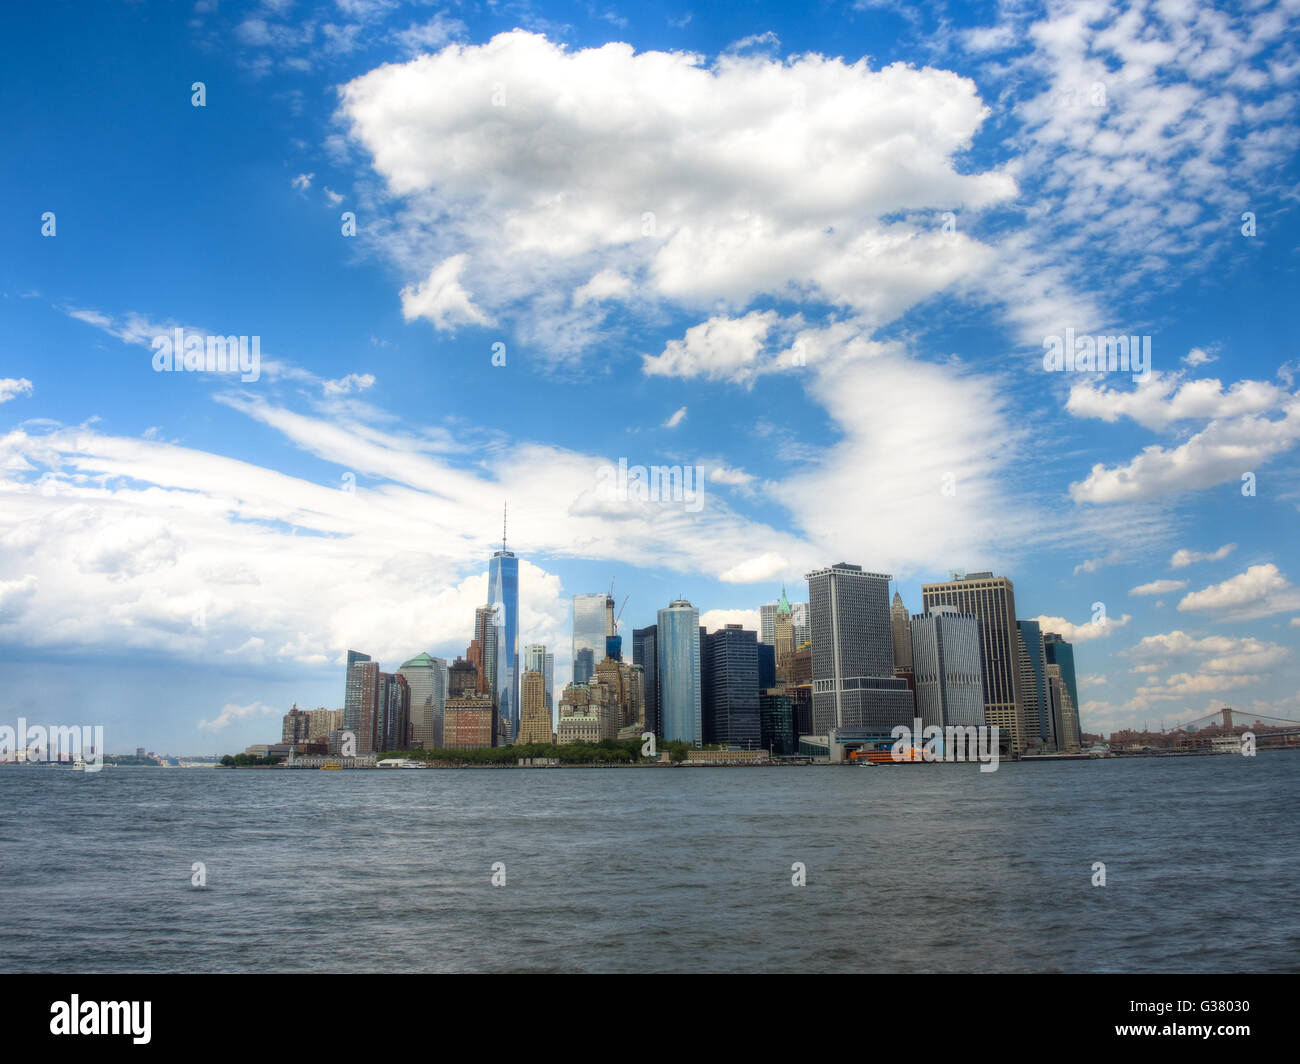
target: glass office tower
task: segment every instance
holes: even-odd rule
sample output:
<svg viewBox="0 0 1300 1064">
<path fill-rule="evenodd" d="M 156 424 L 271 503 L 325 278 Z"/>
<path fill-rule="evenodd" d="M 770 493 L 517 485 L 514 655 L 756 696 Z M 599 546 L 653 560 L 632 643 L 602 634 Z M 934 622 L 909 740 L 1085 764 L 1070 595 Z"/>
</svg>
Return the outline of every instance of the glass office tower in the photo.
<svg viewBox="0 0 1300 1064">
<path fill-rule="evenodd" d="M 633 662 L 643 668 L 643 684 L 646 728 L 658 737 L 663 738 L 659 699 L 657 640 L 657 625 L 650 626 L 633 630 Z"/>
<path fill-rule="evenodd" d="M 493 609 L 494 644 L 496 651 L 493 664 L 499 716 L 505 741 L 513 742 L 519 727 L 518 659 L 519 655 L 518 634 L 518 560 L 514 553 L 506 549 L 503 536 L 503 548 L 492 555 L 489 570 L 489 602 Z"/>
<path fill-rule="evenodd" d="M 657 623 L 658 684 L 663 740 L 685 742 L 698 747 L 703 742 L 701 662 L 699 611 L 686 600 L 675 600 L 666 608 L 658 611 Z"/>
<path fill-rule="evenodd" d="M 577 684 L 588 684 L 596 665 L 606 657 L 606 638 L 614 634 L 612 627 L 613 611 L 613 599 L 606 593 L 576 594 L 573 599 L 573 629 L 572 644 L 573 682 Z"/>
</svg>

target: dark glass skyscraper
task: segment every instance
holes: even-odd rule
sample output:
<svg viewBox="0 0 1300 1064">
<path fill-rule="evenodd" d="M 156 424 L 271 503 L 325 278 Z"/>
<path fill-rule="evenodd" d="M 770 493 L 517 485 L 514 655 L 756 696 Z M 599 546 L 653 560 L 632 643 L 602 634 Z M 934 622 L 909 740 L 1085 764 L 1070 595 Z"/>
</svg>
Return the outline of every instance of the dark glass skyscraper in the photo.
<svg viewBox="0 0 1300 1064">
<path fill-rule="evenodd" d="M 1033 692 L 1039 720 L 1039 734 L 1044 745 L 1053 750 L 1057 747 L 1049 691 L 1047 681 L 1045 648 L 1041 628 L 1037 621 L 1016 621 L 1023 640 L 1025 656 L 1033 674 Z"/>
<path fill-rule="evenodd" d="M 704 684 L 704 742 L 738 746 L 748 749 L 758 748 L 761 738 L 759 711 L 759 674 L 757 632 L 744 630 L 740 624 L 730 624 L 706 637 L 702 661 Z"/>
<path fill-rule="evenodd" d="M 643 668 L 646 729 L 662 739 L 662 728 L 659 699 L 657 644 L 657 624 L 633 630 L 633 662 Z"/>
<path fill-rule="evenodd" d="M 504 523 L 502 548 L 491 556 L 489 570 L 489 603 L 492 607 L 496 651 L 494 664 L 498 714 L 505 742 L 513 742 L 519 727 L 519 680 L 518 605 L 518 558 L 506 548 Z"/>
<path fill-rule="evenodd" d="M 1068 690 L 1075 712 L 1077 725 L 1081 731 L 1081 720 L 1078 716 L 1079 700 L 1072 644 L 1056 633 L 1043 633 L 1043 642 L 1046 664 L 1059 666 L 1062 680 Z M 1062 746 L 1066 737 L 1056 735 L 1058 748 Z"/>
</svg>

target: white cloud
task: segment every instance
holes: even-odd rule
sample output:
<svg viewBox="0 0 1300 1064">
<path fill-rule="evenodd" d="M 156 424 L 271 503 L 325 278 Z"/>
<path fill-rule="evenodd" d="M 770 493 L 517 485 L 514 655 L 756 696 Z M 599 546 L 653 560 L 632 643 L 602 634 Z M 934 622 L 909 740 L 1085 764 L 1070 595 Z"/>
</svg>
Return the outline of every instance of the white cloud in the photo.
<svg viewBox="0 0 1300 1064">
<path fill-rule="evenodd" d="M 1183 357 L 1182 362 L 1186 365 L 1193 367 L 1206 364 L 1217 361 L 1217 355 L 1200 347 L 1194 347 Z"/>
<path fill-rule="evenodd" d="M 505 320 L 557 353 L 592 345 L 601 334 L 605 308 L 574 294 L 605 270 L 627 279 L 637 300 L 734 309 L 760 296 L 836 305 L 884 321 L 948 285 L 980 277 L 992 254 L 969 237 L 947 238 L 933 222 L 899 218 L 902 212 L 981 208 L 1010 199 L 1015 184 L 1002 172 L 970 172 L 957 162 L 988 113 L 971 81 L 945 71 L 895 64 L 879 70 L 811 54 L 784 61 L 756 54 L 724 55 L 712 63 L 686 52 L 637 52 L 623 42 L 569 51 L 537 34 L 514 30 L 480 45 L 458 46 L 370 71 L 342 88 L 341 115 L 354 142 L 367 151 L 401 215 L 374 225 L 375 238 L 406 271 L 462 254 L 464 280 L 488 316 Z"/>
<path fill-rule="evenodd" d="M 1228 543 L 1211 552 L 1198 552 L 1183 548 L 1178 550 L 1171 556 L 1169 566 L 1174 569 L 1186 567 L 1199 562 L 1222 560 L 1234 551 L 1237 545 L 1233 543 Z"/>
<path fill-rule="evenodd" d="M 22 395 L 31 395 L 33 388 L 32 382 L 25 378 L 0 378 L 0 404 Z"/>
<path fill-rule="evenodd" d="M 299 191 L 305 191 L 310 188 L 314 175 L 314 173 L 306 173 L 297 175 L 291 182 L 293 187 Z"/>
<path fill-rule="evenodd" d="M 1044 632 L 1053 632 L 1059 634 L 1068 642 L 1076 644 L 1109 637 L 1116 629 L 1127 626 L 1132 617 L 1124 613 L 1120 618 L 1107 617 L 1105 623 L 1095 624 L 1090 621 L 1077 625 L 1061 617 L 1039 616 L 1031 619 L 1039 624 Z"/>
<path fill-rule="evenodd" d="M 1300 608 L 1300 590 L 1292 586 L 1273 563 L 1250 566 L 1246 571 L 1222 582 L 1184 596 L 1177 607 L 1181 611 L 1205 611 L 1217 613 L 1226 619 L 1249 619 Z"/>
<path fill-rule="evenodd" d="M 491 320 L 474 304 L 471 295 L 460 283 L 459 279 L 466 265 L 467 255 L 462 254 L 451 257 L 434 266 L 427 279 L 420 285 L 403 287 L 401 294 L 402 310 L 405 319 L 426 318 L 439 330 L 450 330 L 458 324 L 491 324 Z"/>
<path fill-rule="evenodd" d="M 199 730 L 211 732 L 220 732 L 235 723 L 251 718 L 277 716 L 282 716 L 284 711 L 276 707 L 263 704 L 258 701 L 243 706 L 227 703 L 213 720 L 200 720 L 197 726 Z"/>
<path fill-rule="evenodd" d="M 1129 590 L 1129 595 L 1137 596 L 1160 595 L 1183 589 L 1187 586 L 1188 580 L 1159 580 L 1146 584 L 1137 586 Z"/>
<path fill-rule="evenodd" d="M 745 559 L 720 573 L 717 579 L 729 583 L 751 583 L 768 582 L 789 571 L 790 565 L 788 559 L 774 552 L 767 553 Z"/>
<path fill-rule="evenodd" d="M 677 428 L 687 416 L 688 408 L 683 406 L 676 411 L 663 423 L 663 427 L 671 429 Z"/>
<path fill-rule="evenodd" d="M 355 391 L 360 392 L 368 389 L 374 385 L 375 379 L 372 374 L 359 374 L 353 373 L 335 380 L 328 380 L 323 383 L 323 393 L 328 396 L 344 395 Z"/>
<path fill-rule="evenodd" d="M 700 613 L 700 624 L 709 634 L 722 628 L 729 624 L 742 624 L 746 629 L 758 632 L 760 628 L 760 611 L 756 609 L 711 609 Z"/>
<path fill-rule="evenodd" d="M 1213 673 L 1238 673 L 1266 671 L 1287 659 L 1292 654 L 1288 648 L 1249 637 L 1212 636 L 1197 638 L 1182 630 L 1145 637 L 1128 653 L 1139 658 L 1157 658 L 1163 661 L 1192 655 L 1202 659 L 1198 671 Z M 1133 671 L 1158 671 L 1159 665 L 1150 663 L 1136 667 Z"/>
</svg>

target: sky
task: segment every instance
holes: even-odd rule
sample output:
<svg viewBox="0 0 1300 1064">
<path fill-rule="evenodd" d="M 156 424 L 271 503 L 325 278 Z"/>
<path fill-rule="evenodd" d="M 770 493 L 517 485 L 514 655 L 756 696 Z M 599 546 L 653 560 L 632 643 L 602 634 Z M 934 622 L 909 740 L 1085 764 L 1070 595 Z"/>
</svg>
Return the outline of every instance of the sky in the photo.
<svg viewBox="0 0 1300 1064">
<path fill-rule="evenodd" d="M 108 752 L 224 753 L 276 739 L 288 707 L 342 706 L 346 651 L 367 651 L 389 671 L 422 650 L 451 660 L 467 647 L 508 502 L 508 545 L 520 558 L 520 641 L 553 649 L 557 688 L 570 678 L 571 596 L 614 588 L 626 639 L 678 596 L 700 607 L 704 625 L 757 624 L 760 603 L 807 598 L 806 572 L 844 560 L 893 577 L 908 609 L 921 612 L 921 584 L 984 569 L 1014 580 L 1017 612 L 1074 641 L 1084 731 L 1176 725 L 1223 707 L 1300 720 L 1300 592 L 1297 351 L 1299 3 L 763 3 L 739 5 L 285 0 L 70 4 L 51 1 L 1 12 L 0 123 L 8 149 L 0 198 L 0 719 L 104 726 Z M 245 365 L 169 369 L 164 342 L 181 337 L 246 337 Z M 611 473 L 620 466 L 681 466 L 699 490 L 677 498 L 643 499 Z M 1135 337 L 1129 370 L 1050 365 L 1055 345 L 1081 352 L 1101 336 Z"/>
</svg>

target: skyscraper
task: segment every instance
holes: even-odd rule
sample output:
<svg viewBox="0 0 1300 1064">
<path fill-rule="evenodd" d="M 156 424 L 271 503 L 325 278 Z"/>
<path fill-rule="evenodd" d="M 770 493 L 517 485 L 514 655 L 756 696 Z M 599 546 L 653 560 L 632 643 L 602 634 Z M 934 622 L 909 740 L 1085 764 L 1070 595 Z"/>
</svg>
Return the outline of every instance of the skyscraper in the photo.
<svg viewBox="0 0 1300 1064">
<path fill-rule="evenodd" d="M 1067 689 L 1077 718 L 1079 707 L 1079 698 L 1072 644 L 1056 633 L 1043 633 L 1043 641 L 1046 663 L 1059 666 L 1061 678 Z M 1057 735 L 1058 747 L 1063 748 L 1064 737 Z"/>
<path fill-rule="evenodd" d="M 980 668 L 979 620 L 974 616 L 959 614 L 954 607 L 937 606 L 930 613 L 914 615 L 910 622 L 911 658 L 915 682 L 916 715 L 921 718 L 923 727 L 979 726 L 984 724 L 983 686 Z"/>
<path fill-rule="evenodd" d="M 506 546 L 506 530 L 503 516 L 502 548 L 491 556 L 489 570 L 489 602 L 493 611 L 495 661 L 491 662 L 500 728 L 506 742 L 513 742 L 519 726 L 518 668 L 519 664 L 518 621 L 518 559 Z"/>
<path fill-rule="evenodd" d="M 794 629 L 794 642 L 796 650 L 800 647 L 811 642 L 810 606 L 808 602 L 796 602 L 791 604 L 792 618 Z"/>
<path fill-rule="evenodd" d="M 744 630 L 741 624 L 730 624 L 707 636 L 702 659 L 703 699 L 703 741 L 710 744 L 734 745 L 749 749 L 757 748 L 761 740 L 757 637 L 757 632 Z"/>
<path fill-rule="evenodd" d="M 431 749 L 442 745 L 443 715 L 448 689 L 448 667 L 445 660 L 421 653 L 400 666 L 396 673 L 405 679 L 410 692 L 410 717 L 412 740 L 417 748 Z"/>
<path fill-rule="evenodd" d="M 542 673 L 544 682 L 544 701 L 548 712 L 553 710 L 553 671 L 554 655 L 546 650 L 545 645 L 531 644 L 524 648 L 524 671 L 537 671 Z"/>
<path fill-rule="evenodd" d="M 657 624 L 633 630 L 633 662 L 643 668 L 645 716 L 646 728 L 660 738 L 663 737 L 660 709 L 658 675 L 657 634 Z"/>
<path fill-rule="evenodd" d="M 607 653 L 606 638 L 615 634 L 613 626 L 613 598 L 606 593 L 584 593 L 573 596 L 573 629 L 572 642 L 573 682 L 581 684 L 589 680 L 596 664 L 604 659 Z"/>
<path fill-rule="evenodd" d="M 895 591 L 890 613 L 894 651 L 894 666 L 896 671 L 913 668 L 911 629 L 909 615 L 899 592 Z"/>
<path fill-rule="evenodd" d="M 379 665 L 370 659 L 369 655 L 349 650 L 347 658 L 343 731 L 352 733 L 355 739 L 357 754 L 362 755 L 375 752 L 379 711 Z"/>
<path fill-rule="evenodd" d="M 380 680 L 382 724 L 376 726 L 377 749 L 381 751 L 401 750 L 408 748 L 410 736 L 410 691 L 406 679 L 400 674 L 380 673 Z"/>
<path fill-rule="evenodd" d="M 792 610 L 783 584 L 781 595 L 773 621 L 773 638 L 776 668 L 781 671 L 796 650 Z"/>
<path fill-rule="evenodd" d="M 1002 736 L 1009 737 L 1009 746 L 1015 757 L 1024 752 L 1028 738 L 1025 720 L 1013 583 L 1006 577 L 994 577 L 990 572 L 978 572 L 946 582 L 923 585 L 922 592 L 925 611 L 930 612 L 938 605 L 950 605 L 962 613 L 975 615 L 980 621 L 981 667 L 984 689 L 985 724 L 1000 727 Z"/>
<path fill-rule="evenodd" d="M 699 611 L 687 600 L 674 600 L 667 608 L 659 610 L 657 616 L 657 640 L 659 701 L 664 740 L 686 742 L 698 747 L 703 740 L 701 657 Z"/>
<path fill-rule="evenodd" d="M 553 731 L 550 711 L 545 703 L 545 676 L 540 670 L 529 669 L 524 672 L 522 686 L 521 726 L 516 741 L 521 744 L 529 743 L 548 744 L 553 743 Z"/>
<path fill-rule="evenodd" d="M 887 735 L 895 725 L 912 725 L 914 702 L 906 680 L 895 677 L 889 594 L 890 575 L 866 572 L 858 565 L 841 563 L 808 573 L 812 630 L 813 722 L 814 732 L 825 736 L 832 728 Z"/>
<path fill-rule="evenodd" d="M 1058 748 L 1064 752 L 1077 751 L 1081 744 L 1081 730 L 1076 709 L 1064 678 L 1062 666 L 1050 663 L 1046 668 L 1053 717 L 1054 731 L 1059 738 Z"/>
<path fill-rule="evenodd" d="M 1040 625 L 1033 621 L 1017 621 L 1020 638 L 1019 648 L 1022 658 L 1022 673 L 1025 677 L 1025 704 L 1027 716 L 1032 713 L 1036 715 L 1038 735 L 1044 745 L 1049 749 L 1056 749 L 1056 742 L 1049 693 L 1046 680 L 1046 658 Z"/>
<path fill-rule="evenodd" d="M 475 609 L 474 636 L 466 652 L 466 659 L 474 664 L 477 670 L 478 682 L 477 693 L 483 695 L 495 698 L 497 647 L 497 634 L 494 627 L 495 611 L 490 603 Z"/>
</svg>

